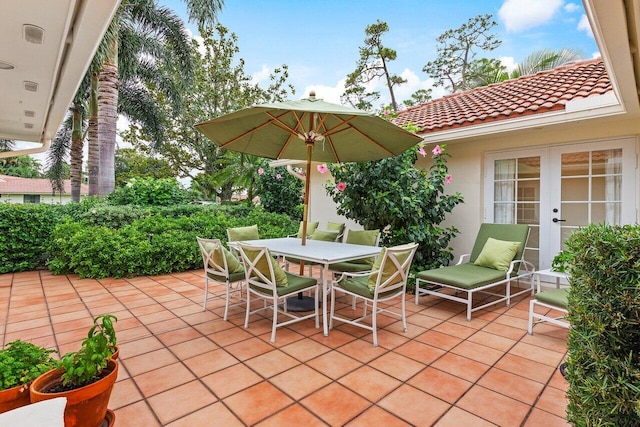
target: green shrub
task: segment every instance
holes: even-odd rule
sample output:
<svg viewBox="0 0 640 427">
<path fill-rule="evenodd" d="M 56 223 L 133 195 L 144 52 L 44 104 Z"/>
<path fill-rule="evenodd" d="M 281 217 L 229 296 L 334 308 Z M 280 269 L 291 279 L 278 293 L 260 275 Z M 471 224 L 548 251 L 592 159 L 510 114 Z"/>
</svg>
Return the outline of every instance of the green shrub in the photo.
<svg viewBox="0 0 640 427">
<path fill-rule="evenodd" d="M 565 244 L 572 255 L 569 267 L 571 287 L 568 300 L 568 318 L 571 325 L 568 342 L 569 354 L 566 364 L 569 389 L 568 421 L 578 426 L 640 426 L 640 225 L 619 226 L 591 225 L 574 233 Z"/>
<path fill-rule="evenodd" d="M 189 199 L 187 191 L 183 189 L 175 178 L 148 178 L 130 178 L 124 186 L 116 188 L 114 192 L 107 197 L 110 203 L 117 205 L 132 205 L 147 206 L 151 205 L 160 206 L 167 206 L 186 203 Z"/>
<path fill-rule="evenodd" d="M 159 214 L 152 214 L 133 221 L 130 225 L 113 228 L 74 222 L 69 219 L 58 224 L 51 235 L 48 249 L 50 254 L 49 267 L 54 274 L 76 273 L 82 277 L 98 278 L 164 274 L 201 268 L 202 260 L 196 241 L 196 236 L 220 239 L 227 242 L 226 228 L 258 224 L 262 238 L 281 237 L 296 231 L 298 227 L 288 216 L 264 212 L 260 209 L 248 210 L 238 210 L 245 216 L 229 215 L 232 210 L 224 209 L 220 210 L 202 209 L 192 216 L 169 217 Z"/>
</svg>

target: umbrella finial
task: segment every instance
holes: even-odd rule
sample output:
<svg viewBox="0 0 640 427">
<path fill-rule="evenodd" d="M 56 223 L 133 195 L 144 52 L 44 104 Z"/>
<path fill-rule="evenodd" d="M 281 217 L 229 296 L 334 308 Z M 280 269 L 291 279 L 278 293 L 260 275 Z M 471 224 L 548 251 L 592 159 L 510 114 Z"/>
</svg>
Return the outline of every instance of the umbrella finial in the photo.
<svg viewBox="0 0 640 427">
<path fill-rule="evenodd" d="M 311 90 L 313 91 L 310 91 L 309 95 L 309 99 L 314 100 L 315 100 L 316 95 L 315 91 Z"/>
</svg>

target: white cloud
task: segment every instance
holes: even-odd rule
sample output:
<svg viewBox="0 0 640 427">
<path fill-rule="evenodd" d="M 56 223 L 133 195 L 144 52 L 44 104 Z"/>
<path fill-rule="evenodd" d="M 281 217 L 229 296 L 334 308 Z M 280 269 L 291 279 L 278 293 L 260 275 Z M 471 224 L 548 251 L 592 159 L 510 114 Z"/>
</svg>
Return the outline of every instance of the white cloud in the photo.
<svg viewBox="0 0 640 427">
<path fill-rule="evenodd" d="M 579 6 L 575 3 L 569 3 L 564 6 L 564 10 L 568 13 L 570 13 L 574 12 L 579 9 Z"/>
<path fill-rule="evenodd" d="M 499 16 L 503 21 L 508 32 L 520 32 L 549 22 L 562 5 L 563 0 L 506 0 L 498 12 Z"/>
<path fill-rule="evenodd" d="M 251 74 L 252 80 L 251 80 L 253 84 L 258 84 L 260 83 L 268 80 L 271 72 L 270 68 L 263 64 L 261 70 L 252 74 L 252 76 Z"/>
<path fill-rule="evenodd" d="M 514 70 L 516 69 L 517 65 L 514 58 L 512 57 L 508 57 L 504 56 L 506 57 L 500 57 L 499 59 L 504 66 L 506 67 L 508 72 L 510 73 Z"/>
<path fill-rule="evenodd" d="M 322 99 L 325 101 L 336 104 L 340 104 L 340 97 L 344 91 L 344 87 L 346 79 L 340 79 L 334 87 L 323 85 L 310 85 L 306 86 L 303 92 L 300 96 L 300 99 L 308 97 L 311 91 L 315 92 L 317 98 Z"/>
<path fill-rule="evenodd" d="M 579 31 L 585 31 L 586 34 L 592 38 L 594 37 L 593 32 L 587 17 L 584 13 L 581 17 L 577 27 Z"/>
</svg>

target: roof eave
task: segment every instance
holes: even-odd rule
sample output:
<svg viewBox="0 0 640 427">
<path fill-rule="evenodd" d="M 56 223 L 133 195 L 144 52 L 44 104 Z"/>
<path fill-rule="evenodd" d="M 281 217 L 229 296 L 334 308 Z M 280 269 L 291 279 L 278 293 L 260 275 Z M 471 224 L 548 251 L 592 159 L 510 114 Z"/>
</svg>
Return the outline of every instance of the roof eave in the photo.
<svg viewBox="0 0 640 427">
<path fill-rule="evenodd" d="M 460 140 L 464 140 L 502 133 L 520 131 L 535 128 L 540 128 L 581 121 L 618 115 L 623 115 L 627 113 L 623 105 L 619 103 L 613 92 L 600 96 L 608 99 L 602 99 L 598 106 L 590 106 L 586 100 L 581 106 L 580 100 L 574 104 L 568 103 L 566 110 L 524 116 L 519 118 L 512 118 L 485 123 L 465 126 L 448 130 L 436 131 L 429 131 L 418 134 L 423 137 L 425 142 L 448 142 Z"/>
</svg>

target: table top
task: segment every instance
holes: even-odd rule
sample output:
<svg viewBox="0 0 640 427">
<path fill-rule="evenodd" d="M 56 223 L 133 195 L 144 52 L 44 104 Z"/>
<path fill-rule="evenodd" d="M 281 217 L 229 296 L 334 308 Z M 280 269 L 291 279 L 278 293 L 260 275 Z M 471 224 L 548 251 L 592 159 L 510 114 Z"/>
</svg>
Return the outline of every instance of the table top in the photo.
<svg viewBox="0 0 640 427">
<path fill-rule="evenodd" d="M 263 239 L 242 241 L 242 242 L 250 245 L 267 247 L 273 253 L 277 255 L 286 256 L 297 258 L 318 263 L 327 264 L 347 261 L 360 258 L 375 256 L 380 252 L 381 247 L 354 244 L 306 239 L 306 245 L 303 246 L 299 238 L 284 237 L 284 238 Z M 237 242 L 228 242 L 232 245 Z"/>
<path fill-rule="evenodd" d="M 568 278 L 568 274 L 567 273 L 555 271 L 551 269 L 543 269 L 545 270 L 541 270 L 534 272 L 539 275 L 544 275 L 556 278 Z"/>
</svg>

